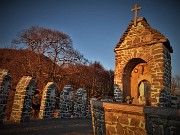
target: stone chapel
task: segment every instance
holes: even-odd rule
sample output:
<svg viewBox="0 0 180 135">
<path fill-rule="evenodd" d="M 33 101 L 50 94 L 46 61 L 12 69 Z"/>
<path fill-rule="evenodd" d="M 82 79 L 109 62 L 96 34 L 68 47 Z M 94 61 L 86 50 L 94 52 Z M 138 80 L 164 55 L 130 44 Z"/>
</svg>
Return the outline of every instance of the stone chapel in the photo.
<svg viewBox="0 0 180 135">
<path fill-rule="evenodd" d="M 134 9 L 131 10 L 135 12 L 135 17 L 133 21 L 132 20 L 122 36 L 119 41 L 116 45 L 114 50 L 115 54 L 115 71 L 114 82 L 119 88 L 122 93 L 123 101 L 125 101 L 126 97 L 130 97 L 133 99 L 132 104 L 140 104 L 152 106 L 169 107 L 170 105 L 171 80 L 171 53 L 173 53 L 173 50 L 168 39 L 162 34 L 158 31 L 150 26 L 145 18 L 137 18 L 137 11 L 141 8 L 136 5 Z"/>
</svg>

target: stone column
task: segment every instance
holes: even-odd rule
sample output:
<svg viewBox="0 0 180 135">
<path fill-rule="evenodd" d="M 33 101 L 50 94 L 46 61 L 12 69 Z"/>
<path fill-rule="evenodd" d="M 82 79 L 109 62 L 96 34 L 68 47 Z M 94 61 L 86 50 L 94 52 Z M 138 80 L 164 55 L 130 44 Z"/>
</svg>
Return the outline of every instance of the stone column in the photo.
<svg viewBox="0 0 180 135">
<path fill-rule="evenodd" d="M 6 110 L 7 103 L 9 90 L 10 90 L 11 82 L 11 76 L 9 70 L 4 69 L 0 69 L 0 124 L 3 123 L 4 114 Z"/>
<path fill-rule="evenodd" d="M 60 105 L 59 117 L 62 118 L 71 118 L 71 117 L 73 113 L 73 89 L 70 85 L 66 85 L 62 91 L 61 90 L 60 97 L 60 103 L 59 107 Z"/>
<path fill-rule="evenodd" d="M 48 82 L 43 91 L 43 94 L 41 100 L 41 104 L 40 108 L 39 117 L 41 119 L 54 118 L 54 112 L 56 100 L 57 91 L 57 87 L 55 83 L 53 82 Z"/>
<path fill-rule="evenodd" d="M 118 85 L 116 84 L 114 84 L 114 101 L 117 102 L 121 102 L 122 103 L 123 102 L 123 98 L 122 91 L 120 90 Z"/>
<path fill-rule="evenodd" d="M 79 88 L 76 93 L 75 97 L 74 110 L 74 116 L 78 118 L 84 118 L 88 115 L 86 115 L 86 110 L 88 105 L 87 100 L 87 93 L 85 89 L 81 88 Z"/>
<path fill-rule="evenodd" d="M 23 76 L 19 82 L 18 83 L 16 88 L 16 92 L 14 97 L 14 101 L 12 109 L 11 118 L 10 118 L 12 121 L 20 123 L 21 122 L 26 122 L 30 120 L 30 114 L 32 103 L 32 98 L 34 94 L 35 88 L 35 80 L 30 76 Z"/>
</svg>

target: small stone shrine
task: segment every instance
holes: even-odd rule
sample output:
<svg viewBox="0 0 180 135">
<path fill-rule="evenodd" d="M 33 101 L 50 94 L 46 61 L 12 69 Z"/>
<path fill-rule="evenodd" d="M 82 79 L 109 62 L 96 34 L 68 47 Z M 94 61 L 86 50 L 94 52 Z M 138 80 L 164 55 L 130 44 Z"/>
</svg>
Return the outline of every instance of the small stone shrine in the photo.
<svg viewBox="0 0 180 135">
<path fill-rule="evenodd" d="M 150 26 L 147 22 L 145 18 L 137 18 L 137 10 L 142 9 L 136 4 L 134 9 L 131 10 L 135 12 L 134 20 L 132 20 L 127 29 L 117 44 L 114 50 L 115 54 L 115 74 L 114 81 L 115 85 L 114 92 L 114 97 L 115 103 L 97 101 L 91 99 L 92 121 L 94 135 L 179 135 L 180 133 L 179 126 L 180 128 L 180 118 L 179 109 L 174 109 L 178 106 L 177 103 L 177 98 L 173 97 L 174 108 L 170 108 L 171 106 L 171 94 L 170 96 L 171 88 L 171 55 L 169 54 L 173 52 L 171 45 L 168 40 L 159 32 Z M 119 102 L 127 102 L 125 103 L 117 103 Z"/>
<path fill-rule="evenodd" d="M 120 89 L 123 93 L 123 101 L 126 101 L 127 97 L 133 99 L 132 104 L 142 104 L 152 106 L 170 107 L 171 75 L 171 57 L 170 53 L 174 52 L 168 39 L 164 37 L 161 33 L 150 26 L 145 18 L 137 18 L 137 10 L 141 8 L 136 5 L 132 11 L 135 11 L 135 17 L 133 21 L 131 21 L 129 25 L 117 44 L 114 50 L 115 54 L 115 73 L 114 82 L 118 85 Z"/>
</svg>

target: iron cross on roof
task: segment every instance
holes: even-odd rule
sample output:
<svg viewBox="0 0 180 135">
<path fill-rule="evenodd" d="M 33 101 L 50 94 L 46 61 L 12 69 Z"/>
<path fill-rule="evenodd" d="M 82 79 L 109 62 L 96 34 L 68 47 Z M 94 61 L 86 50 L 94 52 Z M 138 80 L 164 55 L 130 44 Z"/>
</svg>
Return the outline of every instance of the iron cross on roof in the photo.
<svg viewBox="0 0 180 135">
<path fill-rule="evenodd" d="M 139 7 L 138 4 L 135 4 L 135 6 L 132 10 L 131 8 L 131 11 L 134 11 L 135 15 L 134 16 L 134 24 L 136 27 L 137 23 L 138 10 L 142 9 L 142 7 Z"/>
</svg>

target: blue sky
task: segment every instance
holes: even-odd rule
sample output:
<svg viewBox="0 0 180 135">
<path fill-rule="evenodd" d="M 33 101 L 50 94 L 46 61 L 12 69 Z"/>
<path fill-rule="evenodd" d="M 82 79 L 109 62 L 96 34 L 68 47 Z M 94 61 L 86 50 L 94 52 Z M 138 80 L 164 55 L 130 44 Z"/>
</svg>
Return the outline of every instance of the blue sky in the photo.
<svg viewBox="0 0 180 135">
<path fill-rule="evenodd" d="M 115 56 L 113 49 L 126 29 L 130 22 L 134 17 L 134 13 L 130 11 L 136 3 L 143 7 L 139 12 L 139 17 L 145 17 L 150 25 L 154 28 L 161 32 L 165 37 L 169 39 L 174 51 L 172 55 L 172 73 L 176 75 L 180 75 L 180 14 L 180 1 L 176 0 L 0 0 L 0 47 L 2 48 L 10 44 L 11 40 L 15 37 L 17 32 L 30 27 L 36 25 L 47 28 L 55 29 L 65 33 L 69 35 L 73 41 L 73 45 L 75 49 L 79 50 L 86 58 L 92 61 L 99 61 L 106 69 L 110 69 L 114 70 Z"/>
</svg>

